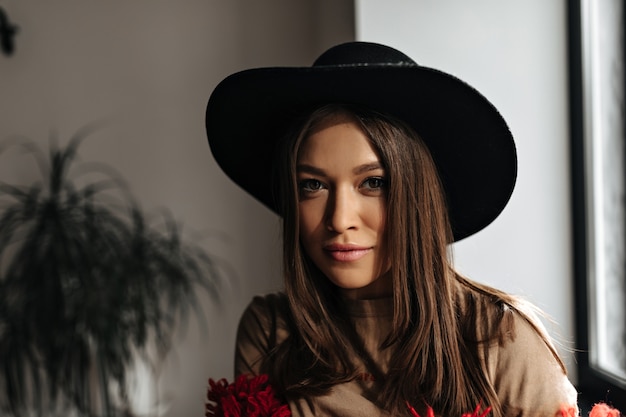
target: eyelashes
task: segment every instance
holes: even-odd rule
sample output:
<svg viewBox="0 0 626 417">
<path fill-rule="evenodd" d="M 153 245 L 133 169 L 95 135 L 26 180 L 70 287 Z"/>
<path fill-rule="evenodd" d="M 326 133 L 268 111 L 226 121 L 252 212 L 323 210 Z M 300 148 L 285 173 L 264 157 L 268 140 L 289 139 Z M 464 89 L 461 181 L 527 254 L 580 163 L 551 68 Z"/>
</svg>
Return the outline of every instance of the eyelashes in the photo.
<svg viewBox="0 0 626 417">
<path fill-rule="evenodd" d="M 364 179 L 358 186 L 359 190 L 366 194 L 378 194 L 386 190 L 388 185 L 388 182 L 386 178 L 382 176 L 372 176 Z M 308 178 L 298 181 L 298 190 L 300 194 L 305 196 L 314 194 L 330 188 L 326 183 L 314 178 Z"/>
<path fill-rule="evenodd" d="M 305 179 L 298 182 L 298 188 L 301 193 L 312 193 L 320 190 L 324 188 L 324 186 L 321 181 L 314 179 Z"/>
<path fill-rule="evenodd" d="M 383 177 L 369 177 L 362 183 L 362 187 L 366 186 L 368 188 L 373 190 L 378 189 L 382 189 L 387 187 L 387 180 Z"/>
</svg>

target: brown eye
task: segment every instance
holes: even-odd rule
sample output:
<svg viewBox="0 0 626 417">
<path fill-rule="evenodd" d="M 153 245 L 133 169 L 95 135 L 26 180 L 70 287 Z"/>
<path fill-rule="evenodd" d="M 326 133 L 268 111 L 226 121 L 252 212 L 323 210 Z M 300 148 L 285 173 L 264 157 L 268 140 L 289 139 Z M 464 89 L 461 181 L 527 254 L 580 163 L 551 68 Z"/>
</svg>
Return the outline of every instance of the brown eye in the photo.
<svg viewBox="0 0 626 417">
<path fill-rule="evenodd" d="M 299 190 L 302 192 L 314 192 L 323 189 L 323 185 L 320 181 L 313 179 L 307 179 L 299 182 Z"/>
<path fill-rule="evenodd" d="M 382 177 L 369 177 L 371 178 L 367 178 L 362 184 L 362 187 L 372 190 L 378 190 L 386 187 L 386 180 Z"/>
</svg>

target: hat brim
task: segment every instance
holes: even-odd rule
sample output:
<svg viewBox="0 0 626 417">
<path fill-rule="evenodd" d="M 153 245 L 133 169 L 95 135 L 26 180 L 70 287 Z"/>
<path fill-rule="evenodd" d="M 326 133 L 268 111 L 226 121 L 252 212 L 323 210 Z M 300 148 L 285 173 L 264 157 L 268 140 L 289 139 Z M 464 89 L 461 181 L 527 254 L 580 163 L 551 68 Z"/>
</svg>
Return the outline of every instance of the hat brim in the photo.
<svg viewBox="0 0 626 417">
<path fill-rule="evenodd" d="M 206 114 L 206 129 L 211 150 L 218 164 L 233 181 L 273 211 L 278 212 L 269 184 L 272 170 L 271 163 L 275 157 L 275 145 L 287 126 L 304 112 L 328 103 L 340 103 L 364 106 L 392 115 L 408 123 L 422 138 L 430 149 L 444 186 L 455 242 L 486 227 L 501 213 L 511 196 L 517 176 L 517 159 L 514 141 L 508 126 L 495 107 L 477 90 L 455 77 L 437 70 L 420 66 L 364 65 L 343 67 L 261 68 L 238 72 L 224 79 L 214 90 L 208 102 Z"/>
</svg>

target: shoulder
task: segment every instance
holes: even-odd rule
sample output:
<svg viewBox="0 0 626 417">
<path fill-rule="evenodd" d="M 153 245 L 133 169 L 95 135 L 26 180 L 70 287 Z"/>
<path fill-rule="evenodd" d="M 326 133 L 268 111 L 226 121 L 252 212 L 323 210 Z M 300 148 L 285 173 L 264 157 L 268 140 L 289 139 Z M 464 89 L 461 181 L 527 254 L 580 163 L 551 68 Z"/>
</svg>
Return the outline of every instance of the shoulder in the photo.
<svg viewBox="0 0 626 417">
<path fill-rule="evenodd" d="M 252 331 L 264 333 L 268 337 L 279 328 L 286 329 L 287 325 L 287 319 L 289 315 L 289 310 L 287 298 L 284 293 L 273 293 L 269 294 L 255 296 L 245 309 L 239 323 L 239 334 L 243 331 Z"/>
<path fill-rule="evenodd" d="M 516 306 L 507 310 L 505 314 L 505 322 L 504 336 L 500 343 L 490 347 L 489 362 L 489 371 L 494 388 L 502 403 L 505 414 L 524 416 L 553 416 L 562 408 L 575 408 L 577 403 L 577 391 L 569 380 L 564 364 L 559 356 L 551 338 L 543 325 L 535 307 L 529 302 L 520 300 Z"/>
<path fill-rule="evenodd" d="M 577 402 L 577 393 L 567 376 L 564 366 L 543 326 L 537 317 L 517 311 L 510 311 L 514 330 L 504 343 L 491 349 L 495 350 L 490 365 L 494 387 L 505 409 L 521 415 L 554 415 L 556 411 L 563 407 L 575 407 Z"/>
<path fill-rule="evenodd" d="M 554 416 L 561 407 L 576 407 L 577 393 L 567 376 L 566 371 L 549 335 L 542 323 L 539 310 L 531 303 L 523 299 L 477 284 L 475 288 L 471 282 L 463 288 L 461 300 L 462 309 L 467 321 L 466 328 L 475 328 L 477 340 L 485 342 L 481 349 L 487 376 L 501 402 L 505 415 L 528 416 Z"/>
<path fill-rule="evenodd" d="M 274 293 L 261 296 L 255 296 L 244 311 L 239 322 L 236 339 L 235 366 L 235 374 L 259 374 L 262 362 L 278 344 L 282 343 L 289 336 L 289 310 L 287 298 L 283 293 Z"/>
<path fill-rule="evenodd" d="M 550 338 L 541 321 L 542 312 L 527 300 L 467 279 L 459 280 L 458 293 L 459 307 L 467 337 L 493 345 L 505 346 L 517 345 L 514 341 L 523 341 L 530 337 L 550 353 L 554 351 Z M 553 355 L 558 363 L 558 356 Z"/>
</svg>

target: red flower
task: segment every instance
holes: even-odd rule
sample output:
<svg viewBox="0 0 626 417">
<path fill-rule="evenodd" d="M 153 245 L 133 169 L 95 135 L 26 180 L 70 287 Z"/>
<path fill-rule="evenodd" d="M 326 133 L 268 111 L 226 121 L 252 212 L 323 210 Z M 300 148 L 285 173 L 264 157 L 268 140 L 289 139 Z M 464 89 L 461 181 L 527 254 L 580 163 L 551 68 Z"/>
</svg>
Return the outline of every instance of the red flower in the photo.
<svg viewBox="0 0 626 417">
<path fill-rule="evenodd" d="M 620 417 L 620 411 L 607 405 L 603 403 L 599 403 L 594 405 L 588 417 Z"/>
<path fill-rule="evenodd" d="M 481 405 L 479 404 L 472 413 L 466 413 L 461 416 L 464 417 L 486 417 L 489 413 L 491 411 L 491 407 L 490 407 L 485 408 L 481 413 Z"/>
<path fill-rule="evenodd" d="M 489 413 L 491 411 L 491 407 L 487 407 L 485 410 L 481 411 L 481 406 L 480 404 L 476 406 L 473 412 L 469 413 L 465 413 L 460 417 L 486 417 Z M 421 417 L 414 408 L 409 404 L 411 403 L 406 402 L 408 408 L 410 412 L 413 417 Z M 434 411 L 431 406 L 427 406 L 427 413 L 426 417 L 435 417 Z"/>
<path fill-rule="evenodd" d="M 290 417 L 291 415 L 288 405 L 278 400 L 272 387 L 268 382 L 268 375 L 261 375 L 250 378 L 242 374 L 230 385 L 226 379 L 214 380 L 209 378 L 209 387 L 207 395 L 208 402 L 205 407 L 205 417 Z"/>
</svg>

